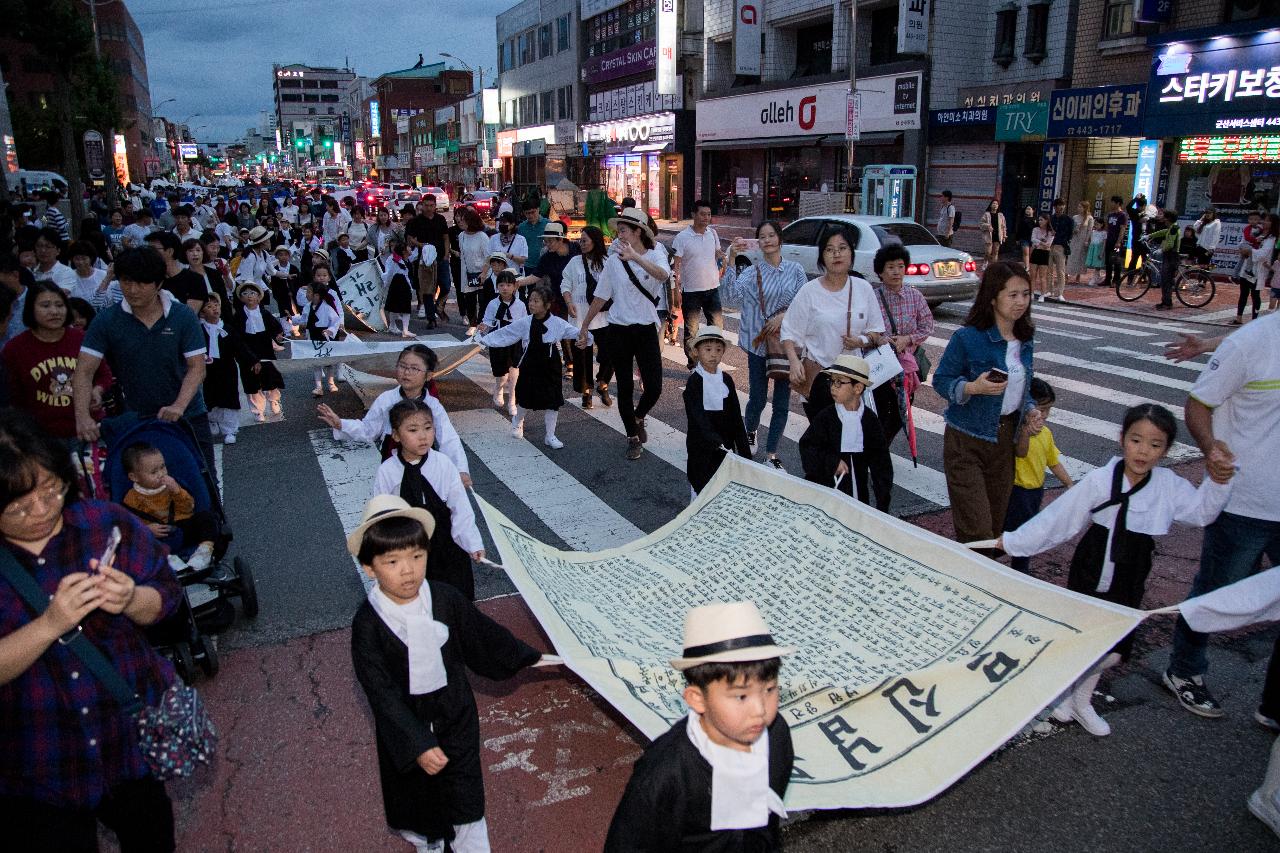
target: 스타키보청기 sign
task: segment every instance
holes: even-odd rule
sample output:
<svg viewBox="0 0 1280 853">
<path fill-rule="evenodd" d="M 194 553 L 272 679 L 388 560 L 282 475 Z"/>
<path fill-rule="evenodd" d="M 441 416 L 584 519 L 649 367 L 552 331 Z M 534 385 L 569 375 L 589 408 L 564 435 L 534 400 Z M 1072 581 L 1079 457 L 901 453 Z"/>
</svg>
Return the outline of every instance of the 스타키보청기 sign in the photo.
<svg viewBox="0 0 1280 853">
<path fill-rule="evenodd" d="M 481 499 L 480 505 L 509 575 L 568 665 L 651 739 L 685 715 L 681 678 L 668 661 L 679 656 L 683 617 L 691 607 L 714 601 L 752 600 L 761 608 L 777 642 L 799 649 L 782 664 L 780 712 L 791 728 L 797 758 L 786 802 L 793 808 L 899 807 L 924 802 L 947 788 L 1017 732 L 1143 618 L 1143 613 L 1093 599 L 1023 576 L 927 531 L 852 501 L 839 493 L 730 456 L 692 505 L 664 527 L 635 542 L 597 553 L 561 552 L 534 540 Z"/>
</svg>

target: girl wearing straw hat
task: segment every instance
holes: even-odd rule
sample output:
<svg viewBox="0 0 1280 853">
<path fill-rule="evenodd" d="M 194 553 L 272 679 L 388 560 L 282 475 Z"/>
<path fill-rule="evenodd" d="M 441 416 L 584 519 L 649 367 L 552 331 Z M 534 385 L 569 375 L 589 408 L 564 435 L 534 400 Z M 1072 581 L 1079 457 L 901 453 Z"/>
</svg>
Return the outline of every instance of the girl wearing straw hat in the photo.
<svg viewBox="0 0 1280 853">
<path fill-rule="evenodd" d="M 871 504 L 868 480 L 874 489 L 877 509 L 888 512 L 893 482 L 892 461 L 878 416 L 865 402 L 863 396 L 869 384 L 869 368 L 864 359 L 851 355 L 840 355 L 832 365 L 823 371 L 829 379 L 833 403 L 814 416 L 799 443 L 806 480 L 831 486 L 863 503 Z"/>
<path fill-rule="evenodd" d="M 636 208 L 626 208 L 608 222 L 618 235 L 617 250 L 610 253 L 590 307 L 580 322 L 579 347 L 587 346 L 591 323 L 609 301 L 609 354 L 616 374 L 618 410 L 628 437 L 627 459 L 639 460 L 648 437 L 643 419 L 659 400 L 662 388 L 662 371 L 657 308 L 666 282 L 671 276 L 666 250 L 657 247 L 646 215 Z M 633 364 L 638 367 L 643 385 L 643 392 L 638 402 L 634 398 Z"/>
</svg>

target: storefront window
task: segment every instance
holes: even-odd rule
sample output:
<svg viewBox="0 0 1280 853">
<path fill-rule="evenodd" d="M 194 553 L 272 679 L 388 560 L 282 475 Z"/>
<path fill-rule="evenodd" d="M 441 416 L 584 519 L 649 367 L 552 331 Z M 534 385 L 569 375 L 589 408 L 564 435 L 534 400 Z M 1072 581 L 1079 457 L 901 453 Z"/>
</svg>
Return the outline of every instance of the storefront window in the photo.
<svg viewBox="0 0 1280 853">
<path fill-rule="evenodd" d="M 752 211 L 753 184 L 757 179 L 753 172 L 753 164 L 758 156 L 758 152 L 743 150 L 708 151 L 706 175 L 707 192 L 715 213 L 729 215 L 750 216 Z"/>
<path fill-rule="evenodd" d="M 818 189 L 821 183 L 821 150 L 817 147 L 773 149 L 769 151 L 768 185 L 766 200 L 766 213 L 769 218 L 795 218 L 798 212 L 800 191 Z"/>
<path fill-rule="evenodd" d="M 620 6 L 591 18 L 586 25 L 587 33 L 586 56 L 593 57 L 604 55 L 620 49 L 656 39 L 656 0 L 630 0 Z"/>
<path fill-rule="evenodd" d="M 795 31 L 796 45 L 796 67 L 795 76 L 801 77 L 827 74 L 831 73 L 833 33 L 832 21 L 828 20 L 822 23 L 799 28 Z"/>
</svg>

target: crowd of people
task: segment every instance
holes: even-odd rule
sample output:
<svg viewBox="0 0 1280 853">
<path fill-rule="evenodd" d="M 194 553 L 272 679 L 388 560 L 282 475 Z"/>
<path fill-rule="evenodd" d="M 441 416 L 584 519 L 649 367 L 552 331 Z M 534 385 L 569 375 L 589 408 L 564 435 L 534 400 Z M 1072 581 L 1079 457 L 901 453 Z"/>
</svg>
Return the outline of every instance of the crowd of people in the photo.
<svg viewBox="0 0 1280 853">
<path fill-rule="evenodd" d="M 567 379 L 585 407 L 617 405 L 630 461 L 644 457 L 648 416 L 663 395 L 662 330 L 672 316 L 683 317 L 689 491 L 697 496 L 729 453 L 785 468 L 777 450 L 796 393 L 808 423 L 798 445 L 805 479 L 887 512 L 892 509 L 892 442 L 909 427 L 913 396 L 928 382 L 945 403 L 944 468 L 956 538 L 1028 572 L 1030 557 L 1083 534 L 1072 561 L 1069 589 L 1132 607 L 1141 606 L 1156 538 L 1178 521 L 1207 527 L 1193 595 L 1228 586 L 1280 557 L 1280 507 L 1261 467 L 1237 464 L 1237 452 L 1277 447 L 1280 402 L 1268 390 L 1277 374 L 1276 313 L 1219 343 L 1187 338 L 1173 349 L 1177 358 L 1219 349 L 1186 403 L 1186 426 L 1205 454 L 1206 476 L 1198 488 L 1159 464 L 1176 441 L 1177 424 L 1168 409 L 1147 403 L 1124 415 L 1116 458 L 1073 484 L 1060 464 L 1048 425 L 1054 390 L 1034 373 L 1034 296 L 1052 300 L 1090 261 L 1097 232 L 1109 273 L 1129 217 L 1117 197 L 1108 220 L 1096 224 L 1084 206 L 1071 218 L 1061 200 L 1028 231 L 1026 263 L 989 256 L 973 305 L 932 369 L 923 346 L 936 327 L 923 295 L 906 281 L 909 248 L 887 244 L 874 256 L 875 283 L 853 269 L 855 238 L 837 227 L 823 231 L 816 279 L 781 254 L 781 223 L 769 221 L 725 247 L 702 200 L 668 252 L 648 215 L 627 201 L 603 229 L 587 225 L 576 240 L 533 199 L 500 212 L 492 235 L 471 206 L 455 207 L 451 227 L 429 194 L 397 219 L 316 192 L 248 203 L 213 198 L 156 212 L 147 204 L 82 223 L 75 243 L 55 212 L 36 222 L 0 217 L 0 362 L 6 406 L 0 417 L 0 581 L 13 564 L 34 577 L 51 599 L 46 611 L 31 614 L 10 591 L 0 593 L 0 816 L 48 849 L 95 850 L 97 821 L 116 830 L 123 850 L 173 850 L 172 806 L 102 684 L 80 674 L 65 639 L 76 632 L 107 649 L 150 701 L 176 678 L 141 632 L 173 609 L 181 592 L 160 529 L 147 520 L 156 501 L 182 505 L 185 529 L 207 565 L 210 538 L 151 448 L 130 449 L 128 508 L 83 496 L 72 457 L 124 414 L 188 425 L 212 473 L 214 437 L 235 444 L 242 390 L 257 421 L 281 417 L 283 377 L 274 362 L 290 337 L 322 342 L 345 336 L 342 272 L 376 259 L 386 288 L 388 330 L 411 337 L 413 314 L 429 328 L 448 323 L 489 349 L 494 401 L 523 440 L 529 411 L 543 412 L 543 444 L 563 449 L 556 431 Z M 398 355 L 395 387 L 379 396 L 361 419 L 343 418 L 323 403 L 315 411 L 337 439 L 375 444 L 383 456 L 363 522 L 346 543 L 374 584 L 353 625 L 354 668 L 375 715 L 379 769 L 388 824 L 419 850 L 488 851 L 476 708 L 465 671 L 506 679 L 528 665 L 553 663 L 476 610 L 473 564 L 486 556 L 467 492 L 472 483 L 463 442 L 435 392 L 436 353 L 413 342 Z M 749 601 L 690 612 L 680 660 L 690 714 L 640 759 L 610 829 L 607 850 L 652 850 L 704 844 L 729 849 L 776 849 L 792 755 L 786 722 L 777 712 L 782 648 Z M 1165 683 L 1183 707 L 1202 718 L 1224 714 L 1206 683 L 1206 636 L 1180 620 Z M 1055 702 L 1051 716 L 1101 737 L 1111 730 L 1090 702 L 1101 674 L 1131 654 L 1130 635 Z M 1249 257 L 1255 282 L 1274 266 L 1277 217 L 1258 221 Z M 1273 665 L 1256 719 L 1280 731 L 1280 665 Z M 1269 789 L 1250 807 L 1280 833 L 1280 790 Z M 735 345 L 747 356 L 745 405 L 724 360 Z M 1167 210 L 1165 257 L 1191 253 Z M 980 224 L 995 244 L 1008 232 L 994 202 Z M 99 567 L 106 531 L 116 525 L 128 543 Z M 1047 470 L 1062 480 L 1068 491 L 1041 510 Z M 736 337 L 724 325 L 722 296 L 742 306 Z M 314 397 L 338 390 L 333 374 L 315 369 Z M 1217 232 L 1210 212 L 1195 231 L 1203 253 Z"/>
</svg>

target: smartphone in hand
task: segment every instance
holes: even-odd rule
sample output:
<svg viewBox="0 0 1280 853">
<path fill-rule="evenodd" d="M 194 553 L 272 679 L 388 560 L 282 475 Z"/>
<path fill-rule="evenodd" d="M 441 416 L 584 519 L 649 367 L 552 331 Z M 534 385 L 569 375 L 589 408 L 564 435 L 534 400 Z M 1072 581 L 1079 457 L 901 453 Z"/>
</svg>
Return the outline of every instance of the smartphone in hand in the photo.
<svg viewBox="0 0 1280 853">
<path fill-rule="evenodd" d="M 988 371 L 988 379 L 993 382 L 1000 383 L 1008 382 L 1009 376 L 1007 372 L 999 368 L 993 368 Z"/>
<path fill-rule="evenodd" d="M 119 526 L 113 526 L 109 536 L 107 545 L 97 562 L 97 569 L 93 570 L 95 574 L 104 566 L 110 565 L 114 558 L 122 538 L 121 532 Z"/>
</svg>

